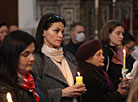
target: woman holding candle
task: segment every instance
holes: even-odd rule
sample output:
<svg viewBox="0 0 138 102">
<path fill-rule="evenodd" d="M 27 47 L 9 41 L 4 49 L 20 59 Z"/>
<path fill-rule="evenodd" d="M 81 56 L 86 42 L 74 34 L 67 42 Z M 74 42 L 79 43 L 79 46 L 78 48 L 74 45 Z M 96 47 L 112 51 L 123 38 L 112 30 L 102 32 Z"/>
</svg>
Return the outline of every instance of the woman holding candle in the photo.
<svg viewBox="0 0 138 102">
<path fill-rule="evenodd" d="M 80 96 L 82 94 L 86 91 L 84 84 L 74 85 L 75 78 L 77 66 L 75 58 L 69 53 L 64 51 L 63 46 L 63 38 L 64 28 L 66 24 L 64 19 L 62 16 L 54 14 L 47 14 L 43 16 L 42 17 L 37 28 L 36 39 L 36 48 L 37 52 L 35 54 L 35 62 L 33 66 L 33 71 L 37 77 L 38 78 L 41 80 L 40 86 L 44 86 L 44 87 L 43 91 L 48 90 L 48 97 L 50 102 L 77 102 L 76 97 Z"/>
<path fill-rule="evenodd" d="M 79 71 L 83 77 L 84 79 L 84 84 L 86 85 L 87 91 L 87 92 L 82 95 L 82 102 L 122 102 L 123 100 L 123 96 L 125 96 L 126 95 L 128 90 L 126 89 L 122 89 L 120 88 L 126 86 L 126 84 L 119 84 L 117 91 L 114 91 L 114 87 L 108 75 L 102 68 L 103 65 L 104 67 L 104 59 L 102 47 L 100 41 L 96 40 L 90 40 L 85 42 L 79 47 L 79 48 L 77 52 L 77 57 L 79 60 Z"/>
<path fill-rule="evenodd" d="M 7 35 L 1 44 L 0 51 L 0 102 L 7 102 L 6 95 L 9 91 L 11 95 L 13 102 L 48 102 L 46 97 L 47 93 L 45 93 L 43 94 L 41 90 L 40 90 L 38 86 L 38 82 L 30 71 L 32 70 L 32 65 L 34 61 L 34 58 L 33 53 L 35 49 L 35 41 L 33 37 L 29 34 L 23 31 L 18 30 L 12 32 Z"/>
<path fill-rule="evenodd" d="M 104 67 L 103 67 L 104 69 L 108 74 L 111 79 L 113 84 L 116 90 L 118 87 L 119 82 L 120 84 L 120 79 L 118 78 L 122 77 L 123 60 L 123 50 L 117 46 L 121 46 L 122 44 L 123 39 L 124 27 L 121 23 L 115 20 L 110 20 L 108 21 L 104 24 L 104 25 L 101 30 L 100 38 L 102 42 L 103 54 L 105 58 L 104 63 Z"/>
</svg>

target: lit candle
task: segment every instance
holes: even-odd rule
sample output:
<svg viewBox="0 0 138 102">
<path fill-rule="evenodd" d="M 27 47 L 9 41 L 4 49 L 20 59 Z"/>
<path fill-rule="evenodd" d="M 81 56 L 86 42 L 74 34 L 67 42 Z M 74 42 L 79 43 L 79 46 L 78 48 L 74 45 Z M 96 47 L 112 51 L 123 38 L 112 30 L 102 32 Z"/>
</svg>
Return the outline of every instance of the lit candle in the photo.
<svg viewBox="0 0 138 102">
<path fill-rule="evenodd" d="M 113 0 L 113 3 L 117 2 L 115 1 L 117 0 Z"/>
<path fill-rule="evenodd" d="M 127 50 L 123 49 L 123 69 L 127 68 L 126 67 L 126 51 Z"/>
<path fill-rule="evenodd" d="M 98 8 L 99 6 L 99 0 L 95 0 L 95 8 Z"/>
<path fill-rule="evenodd" d="M 6 102 L 13 102 L 12 99 L 10 92 L 7 92 L 7 99 L 8 101 Z"/>
<path fill-rule="evenodd" d="M 83 84 L 83 77 L 79 75 L 81 74 L 78 72 L 77 71 L 78 76 L 76 76 L 76 84 Z"/>
</svg>

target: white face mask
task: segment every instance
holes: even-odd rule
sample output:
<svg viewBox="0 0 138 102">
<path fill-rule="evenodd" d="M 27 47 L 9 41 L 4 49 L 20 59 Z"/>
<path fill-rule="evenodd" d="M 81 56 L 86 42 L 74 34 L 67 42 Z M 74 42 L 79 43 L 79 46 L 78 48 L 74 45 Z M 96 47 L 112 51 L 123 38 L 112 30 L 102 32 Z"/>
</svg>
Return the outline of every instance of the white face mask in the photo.
<svg viewBox="0 0 138 102">
<path fill-rule="evenodd" d="M 76 35 L 76 39 L 75 40 L 79 43 L 83 42 L 85 39 L 85 34 L 84 33 L 80 33 Z"/>
</svg>

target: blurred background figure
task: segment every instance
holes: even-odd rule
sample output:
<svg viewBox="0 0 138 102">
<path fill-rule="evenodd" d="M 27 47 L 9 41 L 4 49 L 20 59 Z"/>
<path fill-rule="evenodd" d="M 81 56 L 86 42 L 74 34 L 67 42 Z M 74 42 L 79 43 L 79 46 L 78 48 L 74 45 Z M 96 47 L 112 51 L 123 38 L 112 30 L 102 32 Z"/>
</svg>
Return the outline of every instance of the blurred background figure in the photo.
<svg viewBox="0 0 138 102">
<path fill-rule="evenodd" d="M 137 71 L 138 67 L 138 61 L 137 61 L 133 64 L 135 64 L 136 68 L 132 76 L 132 82 L 128 96 L 127 102 L 138 102 L 138 69 Z M 132 70 L 133 72 L 133 69 Z"/>
<path fill-rule="evenodd" d="M 135 49 L 132 53 L 131 55 L 137 60 L 138 60 L 138 34 L 135 34 L 134 36 L 136 43 L 134 47 Z"/>
<path fill-rule="evenodd" d="M 114 89 L 114 87 L 111 80 L 108 75 L 102 68 L 103 65 L 104 67 L 104 59 L 102 47 L 100 41 L 96 40 L 90 40 L 85 42 L 79 47 L 79 48 L 77 52 L 78 62 L 79 60 L 79 70 L 84 79 L 84 84 L 86 85 L 87 91 L 82 96 L 82 102 L 123 102 L 123 98 L 126 94 L 127 95 L 128 90 L 126 89 L 122 89 L 123 86 L 120 83 L 116 92 Z"/>
<path fill-rule="evenodd" d="M 74 23 L 70 25 L 70 32 L 69 30 L 70 36 L 71 38 L 69 43 L 65 46 L 65 49 L 75 56 L 76 58 L 76 53 L 79 47 L 85 40 L 85 38 L 86 38 L 84 25 L 78 22 L 76 23 Z"/>
<path fill-rule="evenodd" d="M 138 76 L 137 78 L 132 81 L 134 81 L 131 86 L 128 96 L 127 102 L 138 102 Z"/>
<path fill-rule="evenodd" d="M 133 79 L 138 69 L 138 60 L 137 60 L 133 63 L 133 67 L 131 71 L 132 72 L 128 72 L 126 75 L 126 78 L 129 79 Z"/>
<path fill-rule="evenodd" d="M 103 67 L 104 69 L 108 74 L 111 79 L 113 84 L 115 88 L 116 89 L 117 89 L 119 82 L 120 84 L 120 79 L 118 78 L 122 77 L 122 73 L 123 61 L 123 50 L 117 46 L 121 46 L 122 45 L 124 29 L 124 25 L 118 21 L 116 20 L 110 20 L 106 22 L 103 26 L 100 33 L 100 38 L 102 42 L 103 52 L 103 54 L 105 58 L 104 63 L 104 67 Z"/>
<path fill-rule="evenodd" d="M 11 32 L 15 30 L 18 30 L 19 29 L 17 25 L 10 25 L 9 30 L 9 32 Z"/>
<path fill-rule="evenodd" d="M 129 73 L 132 69 L 133 67 L 133 64 L 135 61 L 134 57 L 131 56 L 131 53 L 135 50 L 134 45 L 135 47 L 135 40 L 133 36 L 129 33 L 125 32 L 124 35 L 123 41 L 122 44 L 122 48 L 126 50 L 126 67 L 128 70 Z"/>
<path fill-rule="evenodd" d="M 0 22 L 0 43 L 1 43 L 7 34 L 8 32 L 8 28 L 5 22 Z"/>
</svg>

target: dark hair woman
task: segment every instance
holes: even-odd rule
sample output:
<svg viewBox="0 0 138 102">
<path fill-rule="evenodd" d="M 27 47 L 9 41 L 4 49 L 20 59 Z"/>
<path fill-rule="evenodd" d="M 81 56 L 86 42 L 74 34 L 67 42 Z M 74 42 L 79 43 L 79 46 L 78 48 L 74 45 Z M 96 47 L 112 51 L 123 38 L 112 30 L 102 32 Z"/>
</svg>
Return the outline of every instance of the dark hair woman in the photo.
<svg viewBox="0 0 138 102">
<path fill-rule="evenodd" d="M 18 31 L 14 31 L 8 34 L 3 41 L 0 48 L 0 101 L 3 102 L 7 102 L 6 97 L 7 92 L 10 92 L 12 96 L 13 100 L 13 102 L 47 102 L 47 100 L 43 93 L 42 92 L 36 84 L 39 82 L 35 83 L 36 82 L 35 78 L 32 73 L 29 72 L 32 70 L 32 66 L 34 61 L 34 58 L 33 53 L 35 49 L 35 41 L 33 37 L 29 34 L 23 31 L 17 30 Z"/>
<path fill-rule="evenodd" d="M 84 93 L 86 90 L 83 84 L 81 85 L 74 85 L 74 80 L 76 73 L 77 66 L 75 58 L 69 53 L 64 51 L 63 48 L 63 38 L 64 28 L 66 24 L 64 19 L 62 16 L 55 14 L 47 14 L 43 16 L 42 17 L 37 28 L 36 39 L 36 49 L 38 53 L 35 54 L 35 59 L 36 59 L 33 67 L 33 71 L 37 77 L 37 78 L 41 79 L 40 87 L 41 86 L 46 86 L 43 90 L 44 92 L 47 88 L 48 92 L 49 101 L 52 102 L 75 102 L 77 97 Z M 81 87 L 83 88 L 78 88 Z"/>
<path fill-rule="evenodd" d="M 105 58 L 104 63 L 104 70 L 107 72 L 111 79 L 116 90 L 118 87 L 119 82 L 120 84 L 120 79 L 118 78 L 122 77 L 123 57 L 123 50 L 118 46 L 122 45 L 123 38 L 123 34 L 125 30 L 124 31 L 124 26 L 119 21 L 115 20 L 110 20 L 106 22 L 103 26 L 100 33 L 100 39 L 102 42 L 103 54 Z"/>
</svg>

